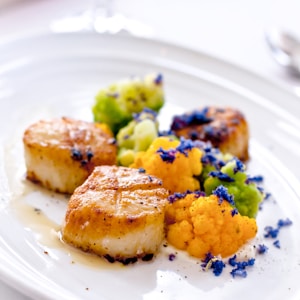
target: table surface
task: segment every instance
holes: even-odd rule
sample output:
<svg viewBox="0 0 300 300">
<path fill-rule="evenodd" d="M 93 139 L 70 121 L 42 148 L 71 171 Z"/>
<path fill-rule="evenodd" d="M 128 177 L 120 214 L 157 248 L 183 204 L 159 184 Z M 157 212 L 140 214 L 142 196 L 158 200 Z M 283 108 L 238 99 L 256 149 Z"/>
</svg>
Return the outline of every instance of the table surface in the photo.
<svg viewBox="0 0 300 300">
<path fill-rule="evenodd" d="M 300 96 L 300 79 L 296 79 L 285 73 L 283 69 L 275 63 L 265 42 L 265 31 L 274 26 L 283 26 L 292 31 L 296 31 L 299 26 L 300 19 L 296 17 L 297 7 L 300 8 L 300 3 L 292 0 L 281 1 L 267 0 L 247 0 L 243 1 L 235 0 L 208 0 L 117 0 L 112 2 L 108 0 L 98 1 L 98 3 L 110 3 L 113 14 L 120 14 L 127 18 L 141 22 L 149 29 L 148 34 L 157 39 L 167 41 L 206 53 L 215 57 L 223 59 L 284 86 Z M 93 1 L 74 0 L 0 0 L 0 41 L 39 31 L 49 31 L 53 22 L 83 11 Z M 5 284 L 0 282 L 0 291 L 1 299 L 14 300 L 29 299 Z"/>
</svg>

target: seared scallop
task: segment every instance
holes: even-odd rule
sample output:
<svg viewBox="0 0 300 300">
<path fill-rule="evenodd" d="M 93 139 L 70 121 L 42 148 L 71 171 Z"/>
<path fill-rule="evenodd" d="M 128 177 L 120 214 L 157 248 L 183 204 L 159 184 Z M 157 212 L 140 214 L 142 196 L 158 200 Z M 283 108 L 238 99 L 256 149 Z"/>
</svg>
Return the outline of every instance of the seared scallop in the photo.
<svg viewBox="0 0 300 300">
<path fill-rule="evenodd" d="M 219 107 L 210 106 L 187 113 L 173 118 L 171 129 L 178 136 L 182 136 L 189 139 L 196 140 L 209 141 L 215 147 L 220 149 L 224 153 L 229 153 L 237 157 L 243 161 L 246 161 L 249 157 L 248 151 L 249 137 L 249 131 L 248 124 L 242 112 L 236 109 L 228 107 L 223 108 Z"/>
<path fill-rule="evenodd" d="M 96 165 L 111 165 L 116 163 L 116 156 L 117 150 L 112 133 L 108 129 L 97 124 L 63 117 L 50 120 L 42 120 L 33 124 L 26 129 L 23 137 L 25 160 L 27 171 L 27 179 L 39 183 L 48 189 L 63 193 L 73 193 L 76 187 L 82 184 L 91 173 Z"/>
<path fill-rule="evenodd" d="M 157 252 L 165 236 L 164 227 L 164 213 L 168 195 L 167 189 L 163 189 L 161 179 L 142 173 L 141 170 L 115 166 L 100 166 L 95 168 L 93 172 L 83 184 L 75 190 L 69 201 L 62 230 L 62 239 L 66 242 L 85 251 L 107 258 L 110 262 L 119 261 L 125 264 L 135 261 L 140 258 L 146 260 L 151 259 Z"/>
</svg>

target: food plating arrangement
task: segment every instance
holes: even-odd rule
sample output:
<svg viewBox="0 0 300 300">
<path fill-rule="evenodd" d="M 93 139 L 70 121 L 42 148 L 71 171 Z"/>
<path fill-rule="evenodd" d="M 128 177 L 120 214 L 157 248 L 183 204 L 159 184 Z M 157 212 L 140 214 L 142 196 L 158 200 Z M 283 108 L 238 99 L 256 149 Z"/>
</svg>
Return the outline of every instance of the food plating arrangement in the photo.
<svg viewBox="0 0 300 300">
<path fill-rule="evenodd" d="M 123 265 L 148 263 L 158 256 L 162 248 L 173 247 L 167 259 L 176 261 L 178 252 L 182 251 L 197 260 L 204 271 L 211 269 L 216 276 L 221 275 L 224 267 L 230 265 L 232 277 L 247 277 L 247 267 L 254 267 L 256 255 L 264 255 L 269 251 L 263 239 L 273 239 L 275 248 L 281 248 L 278 236 L 280 230 L 293 224 L 289 218 L 279 219 L 277 226 L 267 226 L 263 237 L 257 238 L 258 227 L 256 219 L 271 193 L 263 188 L 263 175 L 248 174 L 247 163 L 251 158 L 248 151 L 250 130 L 245 114 L 234 107 L 205 106 L 173 116 L 169 130 L 161 130 L 159 123 L 160 109 L 165 105 L 164 80 L 162 74 L 149 74 L 142 78 L 136 77 L 119 80 L 97 92 L 92 110 L 95 122 L 89 122 L 65 116 L 48 120 L 41 120 L 29 126 L 24 132 L 23 139 L 27 179 L 55 193 L 70 195 L 60 233 L 61 242 L 104 258 L 110 263 Z"/>
</svg>

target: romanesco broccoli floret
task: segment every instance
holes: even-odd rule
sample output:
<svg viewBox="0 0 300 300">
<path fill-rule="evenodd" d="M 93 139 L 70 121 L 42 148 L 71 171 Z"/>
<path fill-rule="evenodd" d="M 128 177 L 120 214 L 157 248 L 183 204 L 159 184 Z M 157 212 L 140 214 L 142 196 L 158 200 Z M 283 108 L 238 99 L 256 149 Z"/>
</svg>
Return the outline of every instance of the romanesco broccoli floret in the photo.
<svg viewBox="0 0 300 300">
<path fill-rule="evenodd" d="M 120 128 L 124 127 L 132 118 L 132 114 L 140 112 L 146 107 L 158 112 L 164 103 L 163 79 L 161 74 L 150 74 L 142 78 L 135 78 L 123 80 L 109 86 L 99 91 L 95 98 L 95 103 L 92 109 L 94 117 L 94 121 L 108 124 L 112 131 L 116 134 Z"/>
<path fill-rule="evenodd" d="M 125 127 L 121 128 L 117 135 L 118 153 L 118 161 L 119 165 L 126 166 L 131 165 L 134 161 L 135 156 L 137 152 L 142 151 L 146 151 L 154 139 L 158 138 L 158 127 L 157 114 L 152 110 L 145 108 L 142 112 L 134 115 L 134 119 L 128 123 Z"/>
<path fill-rule="evenodd" d="M 202 150 L 203 154 L 201 160 L 203 167 L 203 169 L 199 177 L 200 183 L 202 188 L 204 182 L 207 178 L 209 173 L 213 171 L 220 170 L 229 160 L 234 159 L 232 155 L 228 153 L 222 153 L 219 149 L 212 146 L 210 142 L 196 141 L 194 141 L 195 146 Z"/>
<path fill-rule="evenodd" d="M 259 207 L 260 202 L 263 200 L 264 195 L 258 187 L 256 183 L 250 180 L 245 171 L 246 170 L 245 166 L 241 161 L 234 157 L 223 165 L 221 168 L 211 171 L 204 180 L 204 189 L 207 195 L 210 195 L 217 187 L 221 185 L 225 186 L 228 190 L 229 194 L 233 195 L 236 207 L 241 215 L 246 216 L 253 218 L 256 217 Z"/>
</svg>

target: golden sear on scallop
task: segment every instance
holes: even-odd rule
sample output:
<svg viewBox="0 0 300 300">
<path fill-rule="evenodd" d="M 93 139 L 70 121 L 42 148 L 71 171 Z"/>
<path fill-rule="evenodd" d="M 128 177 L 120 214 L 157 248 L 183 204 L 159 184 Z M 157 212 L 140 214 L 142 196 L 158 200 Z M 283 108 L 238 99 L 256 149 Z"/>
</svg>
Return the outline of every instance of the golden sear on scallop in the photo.
<svg viewBox="0 0 300 300">
<path fill-rule="evenodd" d="M 161 180 L 155 177 L 144 174 L 135 169 L 113 166 L 97 166 L 84 184 L 76 189 L 69 202 L 62 231 L 62 237 L 64 241 L 84 250 L 107 258 L 112 261 L 131 262 L 139 258 L 151 258 L 157 251 L 164 237 L 164 212 L 167 201 L 168 193 L 162 186 Z"/>
<path fill-rule="evenodd" d="M 27 178 L 33 182 L 37 182 L 49 189 L 59 192 L 66 193 L 71 193 L 84 181 L 97 165 L 111 165 L 116 163 L 116 156 L 117 150 L 112 133 L 107 129 L 101 125 L 74 119 L 63 117 L 50 120 L 42 120 L 35 123 L 28 127 L 24 133 L 23 139 L 25 159 L 27 171 Z"/>
<path fill-rule="evenodd" d="M 243 114 L 239 110 L 228 107 L 218 107 L 210 106 L 181 115 L 173 117 L 171 128 L 178 137 L 182 136 L 188 139 L 206 141 L 210 141 L 213 146 L 219 148 L 224 153 L 229 153 L 237 157 L 243 161 L 246 161 L 249 157 L 248 151 L 249 135 L 249 131 L 248 124 Z"/>
</svg>

